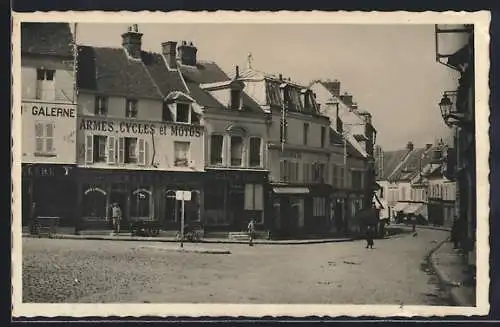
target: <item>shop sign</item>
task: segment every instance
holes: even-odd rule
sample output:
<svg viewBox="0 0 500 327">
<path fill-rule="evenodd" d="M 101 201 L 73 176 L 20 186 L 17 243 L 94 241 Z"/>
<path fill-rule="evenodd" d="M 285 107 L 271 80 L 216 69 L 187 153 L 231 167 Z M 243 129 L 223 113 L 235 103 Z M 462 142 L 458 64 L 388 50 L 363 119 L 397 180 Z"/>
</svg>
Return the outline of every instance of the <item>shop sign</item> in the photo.
<svg viewBox="0 0 500 327">
<path fill-rule="evenodd" d="M 76 109 L 74 104 L 52 103 L 22 103 L 23 111 L 28 109 L 32 116 L 39 117 L 44 117 L 67 118 L 76 118 Z"/>
<path fill-rule="evenodd" d="M 120 122 L 103 120 L 81 119 L 79 126 L 79 130 L 115 133 L 124 133 L 142 135 L 158 134 L 162 136 L 168 136 L 200 138 L 204 127 L 188 125 L 184 126 L 171 124 L 173 125 L 162 124 L 120 121 Z"/>
<path fill-rule="evenodd" d="M 74 167 L 70 166 L 62 165 L 61 166 L 57 165 L 28 165 L 23 168 L 23 176 L 28 177 L 68 177 L 73 176 L 73 171 Z"/>
</svg>

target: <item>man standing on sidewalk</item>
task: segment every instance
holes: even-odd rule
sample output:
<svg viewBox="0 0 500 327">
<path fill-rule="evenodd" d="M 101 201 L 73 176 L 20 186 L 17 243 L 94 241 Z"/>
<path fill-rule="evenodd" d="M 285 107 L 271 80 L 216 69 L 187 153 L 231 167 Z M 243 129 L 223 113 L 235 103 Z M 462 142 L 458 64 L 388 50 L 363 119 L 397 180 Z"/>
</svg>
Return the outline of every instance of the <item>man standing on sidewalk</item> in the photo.
<svg viewBox="0 0 500 327">
<path fill-rule="evenodd" d="M 120 207 L 119 207 L 117 203 L 113 203 L 112 208 L 112 217 L 114 229 L 116 234 L 119 234 L 120 232 L 120 225 L 122 216 Z"/>
<path fill-rule="evenodd" d="M 255 222 L 253 218 L 252 218 L 249 223 L 247 227 L 249 239 L 249 246 L 253 246 L 253 240 L 255 236 Z"/>
</svg>

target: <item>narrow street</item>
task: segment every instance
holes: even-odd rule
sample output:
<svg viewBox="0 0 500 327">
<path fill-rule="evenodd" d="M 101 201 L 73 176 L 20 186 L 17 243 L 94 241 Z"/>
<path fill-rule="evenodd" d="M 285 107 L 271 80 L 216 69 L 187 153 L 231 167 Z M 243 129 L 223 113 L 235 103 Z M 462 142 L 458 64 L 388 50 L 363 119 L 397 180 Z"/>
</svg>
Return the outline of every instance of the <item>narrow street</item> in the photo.
<svg viewBox="0 0 500 327">
<path fill-rule="evenodd" d="M 324 244 L 287 246 L 281 245 L 260 245 L 253 247 L 234 244 L 215 244 L 205 245 L 214 248 L 223 248 L 231 251 L 230 255 L 185 253 L 166 250 L 160 247 L 172 248 L 172 244 L 148 242 L 99 241 L 77 240 L 23 239 L 23 302 L 152 302 L 278 303 L 365 304 L 448 305 L 447 300 L 437 286 L 437 279 L 426 271 L 425 255 L 447 236 L 446 232 L 431 230 L 420 230 L 417 237 L 406 236 L 376 241 L 374 250 L 366 249 L 363 241 Z"/>
</svg>

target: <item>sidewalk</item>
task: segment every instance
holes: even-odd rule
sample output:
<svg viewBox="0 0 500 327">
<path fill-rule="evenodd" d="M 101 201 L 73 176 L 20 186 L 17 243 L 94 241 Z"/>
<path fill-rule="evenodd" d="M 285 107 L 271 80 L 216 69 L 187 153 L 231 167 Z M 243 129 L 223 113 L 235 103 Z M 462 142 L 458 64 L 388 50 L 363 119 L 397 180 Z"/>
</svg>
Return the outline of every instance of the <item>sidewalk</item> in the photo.
<svg viewBox="0 0 500 327">
<path fill-rule="evenodd" d="M 467 265 L 464 259 L 458 250 L 453 249 L 453 243 L 446 241 L 439 246 L 435 251 L 430 254 L 429 260 L 440 281 L 450 293 L 450 296 L 455 305 L 460 306 L 475 306 L 476 304 L 475 284 L 471 277 L 471 273 L 467 271 Z"/>
</svg>

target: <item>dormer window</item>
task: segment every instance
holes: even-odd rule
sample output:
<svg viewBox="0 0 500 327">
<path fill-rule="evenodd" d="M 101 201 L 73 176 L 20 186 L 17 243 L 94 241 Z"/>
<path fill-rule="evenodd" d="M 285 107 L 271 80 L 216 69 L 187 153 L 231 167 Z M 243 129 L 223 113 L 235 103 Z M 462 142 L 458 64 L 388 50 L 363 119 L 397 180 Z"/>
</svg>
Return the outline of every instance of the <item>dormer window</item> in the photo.
<svg viewBox="0 0 500 327">
<path fill-rule="evenodd" d="M 186 103 L 178 102 L 180 103 L 176 103 L 176 110 L 175 121 L 178 123 L 190 124 L 191 122 L 191 108 L 190 104 Z"/>
<path fill-rule="evenodd" d="M 107 115 L 108 110 L 107 103 L 107 97 L 101 96 L 96 96 L 95 99 L 95 107 L 94 114 L 99 116 L 103 116 Z"/>
<path fill-rule="evenodd" d="M 309 93 L 306 89 L 302 89 L 304 90 L 301 90 L 302 102 L 303 108 L 307 110 L 308 109 L 311 107 L 311 103 L 309 95 Z"/>
<path fill-rule="evenodd" d="M 231 90 L 230 93 L 230 108 L 234 110 L 238 110 L 241 109 L 241 103 L 242 103 L 241 99 L 242 95 L 241 90 Z"/>
<path fill-rule="evenodd" d="M 126 108 L 125 116 L 128 118 L 137 118 L 138 110 L 138 101 L 135 99 L 127 99 L 126 102 Z"/>
</svg>

